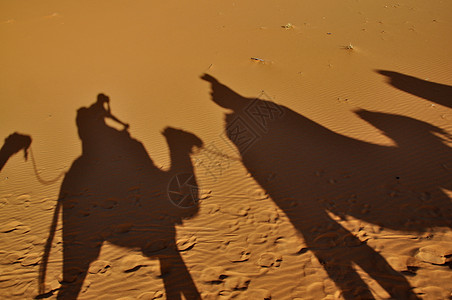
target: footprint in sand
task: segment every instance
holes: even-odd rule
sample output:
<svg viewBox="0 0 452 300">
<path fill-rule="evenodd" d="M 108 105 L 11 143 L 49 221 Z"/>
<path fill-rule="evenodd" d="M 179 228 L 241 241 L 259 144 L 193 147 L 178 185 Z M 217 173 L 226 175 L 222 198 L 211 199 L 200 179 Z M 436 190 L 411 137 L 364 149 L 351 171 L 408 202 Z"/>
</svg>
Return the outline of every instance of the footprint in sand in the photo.
<svg viewBox="0 0 452 300">
<path fill-rule="evenodd" d="M 452 261 L 452 245 L 431 245 L 420 248 L 415 257 L 421 261 L 433 264 L 443 265 L 444 264 Z"/>
<path fill-rule="evenodd" d="M 228 276 L 225 275 L 225 271 L 223 267 L 217 266 L 219 267 L 209 267 L 203 270 L 201 274 L 201 280 L 206 283 L 213 283 L 211 284 L 223 282 L 222 281 Z"/>
<path fill-rule="evenodd" d="M 294 237 L 287 238 L 287 237 L 280 236 L 274 240 L 277 248 L 280 253 L 287 255 L 298 255 L 306 252 L 307 248 L 307 245 L 303 242 L 305 241 L 300 241 L 298 238 Z"/>
<path fill-rule="evenodd" d="M 399 256 L 395 256 L 389 257 L 388 256 L 387 261 L 391 267 L 395 270 L 399 272 L 407 272 L 411 274 L 415 274 L 415 270 L 417 270 L 421 265 L 419 261 L 417 259 L 410 256 L 402 255 Z"/>
<path fill-rule="evenodd" d="M 91 274 L 103 274 L 107 272 L 111 267 L 111 266 L 110 262 L 103 260 L 95 260 L 90 266 L 88 272 Z"/>
<path fill-rule="evenodd" d="M 244 295 L 244 299 L 263 300 L 269 300 L 271 299 L 271 295 L 270 291 L 263 289 L 251 289 L 253 290 L 248 290 Z"/>
<path fill-rule="evenodd" d="M 247 238 L 247 242 L 251 244 L 262 244 L 267 242 L 268 234 L 265 232 L 254 232 L 256 233 L 251 233 Z"/>
<path fill-rule="evenodd" d="M 202 206 L 201 205 L 201 209 L 205 211 L 207 215 L 208 214 L 214 214 L 220 211 L 220 206 L 216 204 L 210 204 Z"/>
<path fill-rule="evenodd" d="M 250 255 L 250 251 L 247 249 L 243 247 L 237 246 L 231 246 L 226 249 L 226 255 L 231 262 L 243 262 L 249 260 Z"/>
<path fill-rule="evenodd" d="M 57 200 L 52 198 L 45 198 L 41 200 L 39 204 L 40 209 L 45 210 L 43 211 L 52 210 L 56 207 L 57 203 Z"/>
<path fill-rule="evenodd" d="M 277 267 L 279 267 L 282 261 L 282 256 L 278 253 L 269 252 L 265 252 L 260 255 L 258 260 L 257 263 L 260 266 L 264 268 Z"/>
<path fill-rule="evenodd" d="M 245 276 L 234 276 L 227 278 L 225 282 L 225 287 L 229 289 L 230 290 L 246 290 L 248 287 L 251 281 L 251 280 L 249 277 Z"/>
<path fill-rule="evenodd" d="M 25 194 L 18 196 L 14 202 L 12 202 L 16 205 L 26 205 L 24 206 L 28 207 L 31 200 L 31 195 Z"/>
</svg>

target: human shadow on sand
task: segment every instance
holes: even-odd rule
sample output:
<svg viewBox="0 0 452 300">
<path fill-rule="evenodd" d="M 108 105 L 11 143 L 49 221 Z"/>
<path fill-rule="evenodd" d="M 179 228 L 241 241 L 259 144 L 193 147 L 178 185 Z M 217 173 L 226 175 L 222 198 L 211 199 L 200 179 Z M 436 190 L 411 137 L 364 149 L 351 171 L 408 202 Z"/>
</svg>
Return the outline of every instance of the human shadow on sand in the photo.
<svg viewBox="0 0 452 300">
<path fill-rule="evenodd" d="M 359 117 L 377 127 L 395 142 L 396 146 L 383 146 L 357 140 L 334 132 L 288 108 L 270 101 L 243 97 L 209 75 L 205 75 L 201 78 L 211 84 L 212 100 L 220 106 L 230 110 L 225 116 L 225 133 L 240 153 L 244 165 L 252 176 L 286 214 L 294 226 L 302 235 L 307 245 L 300 253 L 310 250 L 318 259 L 330 277 L 341 291 L 344 299 L 375 299 L 370 289 L 355 270 L 355 263 L 384 288 L 392 299 L 416 299 L 417 296 L 403 274 L 395 271 L 379 253 L 338 223 L 330 212 L 342 218 L 350 216 L 375 224 L 377 238 L 380 227 L 413 232 L 424 232 L 433 227 L 451 227 L 452 206 L 449 198 L 442 189 L 452 190 L 452 175 L 449 169 L 452 165 L 452 151 L 438 136 L 448 138 L 446 133 L 439 128 L 411 118 L 383 113 L 361 110 L 356 112 Z"/>
<path fill-rule="evenodd" d="M 382 70 L 377 70 L 376 72 L 387 77 L 389 83 L 396 88 L 414 95 L 436 103 L 447 107 L 452 108 L 452 86 L 436 83 L 420 79 L 415 77 L 392 71 Z"/>
<path fill-rule="evenodd" d="M 139 249 L 146 257 L 160 259 L 161 277 L 165 286 L 167 299 L 181 299 L 182 295 L 187 299 L 200 299 L 200 295 L 176 246 L 175 237 L 175 226 L 182 223 L 183 219 L 193 217 L 198 211 L 198 192 L 190 156 L 194 147 L 202 147 L 202 141 L 194 135 L 179 129 L 167 128 L 162 132 L 167 141 L 170 153 L 171 167 L 167 172 L 155 166 L 141 142 L 131 137 L 128 131 L 128 125 L 122 122 L 112 115 L 109 105 L 109 97 L 99 93 L 97 102 L 88 107 L 83 107 L 78 110 L 76 120 L 78 131 L 82 144 L 82 155 L 73 162 L 63 181 L 40 268 L 40 299 L 49 296 L 54 292 L 44 290 L 45 276 L 53 238 L 55 234 L 60 210 L 62 211 L 63 267 L 62 285 L 58 291 L 57 299 L 77 299 L 91 263 L 97 259 L 103 242 L 107 241 L 118 246 Z M 123 125 L 124 130 L 118 130 L 106 124 L 105 119 L 111 119 Z"/>
</svg>

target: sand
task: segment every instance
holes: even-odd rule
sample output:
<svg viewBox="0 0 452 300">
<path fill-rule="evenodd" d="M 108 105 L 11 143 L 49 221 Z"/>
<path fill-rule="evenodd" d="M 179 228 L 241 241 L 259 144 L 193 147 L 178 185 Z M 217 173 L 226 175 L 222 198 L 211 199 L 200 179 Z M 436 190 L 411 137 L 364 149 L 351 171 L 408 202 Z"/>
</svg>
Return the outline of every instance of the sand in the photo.
<svg viewBox="0 0 452 300">
<path fill-rule="evenodd" d="M 449 299 L 452 295 L 452 55 L 452 4 L 447 1 L 244 1 L 112 1 L 3 1 L 0 5 L 0 125 L 0 229 L 0 299 L 315 299 Z"/>
</svg>

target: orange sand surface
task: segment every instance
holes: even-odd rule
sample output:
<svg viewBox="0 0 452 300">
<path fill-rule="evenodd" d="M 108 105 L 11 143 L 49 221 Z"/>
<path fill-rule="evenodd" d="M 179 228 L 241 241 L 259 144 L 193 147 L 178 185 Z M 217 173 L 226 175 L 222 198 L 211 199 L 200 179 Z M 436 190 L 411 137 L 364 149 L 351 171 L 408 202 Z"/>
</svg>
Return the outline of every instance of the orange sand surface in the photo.
<svg viewBox="0 0 452 300">
<path fill-rule="evenodd" d="M 218 1 L 121 1 L 17 1 L 0 2 L 0 138 L 4 140 L 0 153 L 0 299 L 275 299 L 448 299 L 452 297 L 452 1 L 371 1 L 357 0 L 331 1 Z"/>
</svg>

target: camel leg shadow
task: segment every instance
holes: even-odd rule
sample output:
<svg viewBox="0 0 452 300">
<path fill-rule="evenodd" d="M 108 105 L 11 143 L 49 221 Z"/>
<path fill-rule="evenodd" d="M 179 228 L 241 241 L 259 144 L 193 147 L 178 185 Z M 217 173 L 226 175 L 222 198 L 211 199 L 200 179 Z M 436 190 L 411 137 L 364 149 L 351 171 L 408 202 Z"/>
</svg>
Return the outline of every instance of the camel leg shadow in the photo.
<svg viewBox="0 0 452 300">
<path fill-rule="evenodd" d="M 318 233 L 319 236 L 333 232 L 337 234 L 334 242 L 335 246 L 331 247 L 319 247 L 319 241 L 312 235 L 308 233 L 304 235 L 308 246 L 323 266 L 330 277 L 342 292 L 342 296 L 346 299 L 375 299 L 369 287 L 359 275 L 355 268 L 355 265 L 359 266 L 383 288 L 391 297 L 391 299 L 419 299 L 413 292 L 409 283 L 404 276 L 392 268 L 382 256 L 364 242 L 333 220 L 329 218 L 330 230 L 327 232 Z"/>
<path fill-rule="evenodd" d="M 178 300 L 182 299 L 181 295 L 184 295 L 185 299 L 189 300 L 202 299 L 185 264 L 178 250 L 176 249 L 172 249 L 165 254 L 159 257 L 160 261 L 160 267 L 163 281 L 166 291 L 166 298 L 169 300 Z"/>
</svg>

